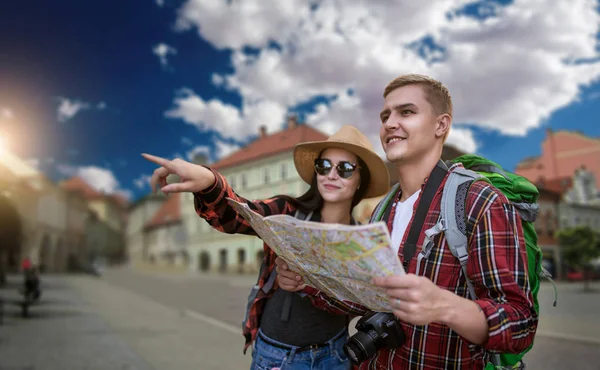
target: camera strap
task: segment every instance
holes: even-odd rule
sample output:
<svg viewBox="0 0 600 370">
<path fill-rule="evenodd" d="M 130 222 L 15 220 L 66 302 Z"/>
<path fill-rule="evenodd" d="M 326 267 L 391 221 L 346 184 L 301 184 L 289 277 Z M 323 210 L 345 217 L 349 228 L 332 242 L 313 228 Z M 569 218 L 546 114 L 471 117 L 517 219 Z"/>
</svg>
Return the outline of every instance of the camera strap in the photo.
<svg viewBox="0 0 600 370">
<path fill-rule="evenodd" d="M 448 172 L 448 168 L 444 162 L 440 160 L 431 173 L 426 184 L 413 219 L 412 224 L 403 249 L 403 254 L 404 260 L 403 267 L 407 273 L 411 259 L 414 257 L 416 250 L 418 238 L 421 232 L 424 222 L 432 201 L 443 180 Z"/>
</svg>

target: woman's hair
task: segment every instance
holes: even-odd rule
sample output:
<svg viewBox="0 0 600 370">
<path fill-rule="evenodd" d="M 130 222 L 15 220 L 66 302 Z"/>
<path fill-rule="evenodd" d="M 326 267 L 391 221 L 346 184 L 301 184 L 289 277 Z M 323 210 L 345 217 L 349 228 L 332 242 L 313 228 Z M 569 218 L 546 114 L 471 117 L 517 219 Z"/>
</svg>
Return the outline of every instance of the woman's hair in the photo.
<svg viewBox="0 0 600 370">
<path fill-rule="evenodd" d="M 313 173 L 311 184 L 308 190 L 302 195 L 296 198 L 288 195 L 278 195 L 277 197 L 284 199 L 303 212 L 308 213 L 312 211 L 320 211 L 323 205 L 323 199 L 318 189 L 316 173 Z M 370 183 L 370 172 L 362 159 L 357 156 L 358 160 L 358 164 L 361 180 L 359 188 L 356 191 L 352 200 L 351 211 L 364 197 Z"/>
</svg>

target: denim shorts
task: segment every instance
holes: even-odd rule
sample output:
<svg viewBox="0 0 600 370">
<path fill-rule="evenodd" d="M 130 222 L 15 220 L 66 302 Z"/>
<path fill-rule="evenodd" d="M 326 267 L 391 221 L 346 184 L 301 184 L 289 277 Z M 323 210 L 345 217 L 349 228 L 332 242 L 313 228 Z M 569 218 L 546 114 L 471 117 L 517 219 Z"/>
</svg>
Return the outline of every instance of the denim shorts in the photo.
<svg viewBox="0 0 600 370">
<path fill-rule="evenodd" d="M 343 346 L 346 342 L 348 338 L 348 331 L 344 330 L 339 333 L 324 345 L 317 348 L 302 348 L 285 344 L 266 337 L 259 328 L 252 354 L 252 360 L 251 370 L 350 370 L 352 365 L 343 350 Z"/>
</svg>

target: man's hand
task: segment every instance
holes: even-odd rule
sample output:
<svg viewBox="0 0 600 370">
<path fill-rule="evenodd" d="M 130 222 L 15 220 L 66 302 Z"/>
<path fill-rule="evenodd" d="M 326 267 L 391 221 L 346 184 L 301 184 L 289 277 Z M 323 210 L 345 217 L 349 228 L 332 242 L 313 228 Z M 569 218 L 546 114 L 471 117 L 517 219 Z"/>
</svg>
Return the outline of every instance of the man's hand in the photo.
<svg viewBox="0 0 600 370">
<path fill-rule="evenodd" d="M 394 308 L 394 315 L 403 321 L 415 325 L 425 325 L 434 322 L 442 323 L 444 320 L 444 316 L 447 311 L 447 293 L 452 293 L 438 287 L 429 279 L 411 274 L 405 275 L 391 276 L 383 278 L 378 277 L 373 279 L 373 283 L 377 286 L 385 289 L 389 297 L 391 306 Z"/>
<path fill-rule="evenodd" d="M 151 188 L 154 193 L 156 190 L 156 185 L 160 186 L 160 190 L 164 193 L 193 192 L 198 192 L 206 189 L 213 185 L 216 180 L 214 174 L 208 169 L 202 166 L 198 165 L 179 159 L 170 160 L 145 153 L 141 155 L 146 159 L 161 166 L 155 170 L 151 178 Z M 181 180 L 179 183 L 167 184 L 166 178 L 171 174 L 175 174 L 179 176 Z"/>
<path fill-rule="evenodd" d="M 281 288 L 287 291 L 295 292 L 304 289 L 305 285 L 302 277 L 298 274 L 290 270 L 288 265 L 281 257 L 276 257 L 275 261 L 277 274 L 278 284 Z"/>
</svg>

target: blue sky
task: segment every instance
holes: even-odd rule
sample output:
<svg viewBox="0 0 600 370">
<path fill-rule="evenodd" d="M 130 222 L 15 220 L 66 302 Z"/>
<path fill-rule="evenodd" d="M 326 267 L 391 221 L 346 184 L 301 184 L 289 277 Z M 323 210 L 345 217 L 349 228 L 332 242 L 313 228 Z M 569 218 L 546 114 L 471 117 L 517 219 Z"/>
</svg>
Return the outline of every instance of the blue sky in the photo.
<svg viewBox="0 0 600 370">
<path fill-rule="evenodd" d="M 378 118 L 371 113 L 380 105 L 381 90 L 393 76 L 407 72 L 425 72 L 445 81 L 454 95 L 456 134 L 453 143 L 484 155 L 511 169 L 523 158 L 539 154 L 546 128 L 577 130 L 599 138 L 600 96 L 600 48 L 598 44 L 598 2 L 580 1 L 583 9 L 570 17 L 562 17 L 558 25 L 545 17 L 522 18 L 527 2 L 472 2 L 466 7 L 445 2 L 437 12 L 422 13 L 422 8 L 385 9 L 385 1 L 373 1 L 373 17 L 329 6 L 327 1 L 316 7 L 299 0 L 288 6 L 254 2 L 260 10 L 225 2 L 216 8 L 201 0 L 155 2 L 146 0 L 84 2 L 72 0 L 54 2 L 38 1 L 1 3 L 0 8 L 0 128 L 12 151 L 31 161 L 54 180 L 79 173 L 105 191 L 125 191 L 135 199 L 149 190 L 142 180 L 154 169 L 138 155 L 143 151 L 167 157 L 186 156 L 193 150 L 209 153 L 213 160 L 252 140 L 259 124 L 266 124 L 272 132 L 282 126 L 286 112 L 297 112 L 315 127 L 331 133 L 340 124 L 353 123 L 375 138 Z M 561 34 L 569 42 L 553 41 L 548 31 Z M 591 19 L 593 32 L 576 26 Z M 529 10 L 543 12 L 547 8 L 539 5 Z M 406 20 L 395 25 L 393 14 Z M 548 1 L 558 7 L 574 4 Z M 167 51 L 162 62 L 159 51 Z"/>
</svg>

